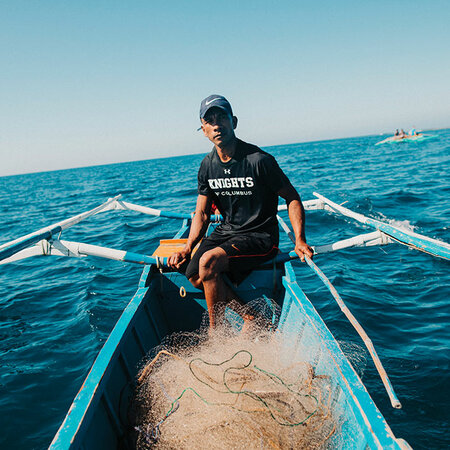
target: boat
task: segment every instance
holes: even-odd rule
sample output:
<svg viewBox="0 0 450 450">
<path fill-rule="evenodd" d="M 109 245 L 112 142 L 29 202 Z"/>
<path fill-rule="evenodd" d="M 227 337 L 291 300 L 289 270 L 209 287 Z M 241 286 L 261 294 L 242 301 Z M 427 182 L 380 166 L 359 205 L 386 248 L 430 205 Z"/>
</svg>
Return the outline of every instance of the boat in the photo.
<svg viewBox="0 0 450 450">
<path fill-rule="evenodd" d="M 49 255 L 79 257 L 97 256 L 144 265 L 136 293 L 126 307 L 98 355 L 51 444 L 49 449 L 94 449 L 135 448 L 128 418 L 129 401 L 133 398 L 138 372 L 146 355 L 158 346 L 165 336 L 182 331 L 193 331 L 199 329 L 206 306 L 204 295 L 190 284 L 183 274 L 172 271 L 166 266 L 167 258 L 174 250 L 183 246 L 189 232 L 192 214 L 159 210 L 122 201 L 119 195 L 95 208 L 0 246 L 0 265 L 38 255 Z M 339 424 L 339 445 L 329 445 L 334 448 L 388 449 L 406 449 L 410 447 L 406 441 L 395 436 L 352 365 L 318 313 L 297 282 L 292 263 L 297 256 L 292 250 L 281 253 L 272 261 L 253 271 L 235 290 L 245 302 L 259 297 L 270 304 L 275 301 L 282 309 L 274 331 L 281 336 L 282 343 L 288 350 L 290 362 L 298 360 L 306 361 L 316 373 L 328 377 L 333 395 L 332 407 Z M 172 239 L 163 239 L 152 256 L 59 239 L 62 231 L 96 214 L 112 210 L 131 210 L 155 216 L 183 220 L 180 229 Z M 303 202 L 306 211 L 324 210 L 351 218 L 375 230 L 330 244 L 313 246 L 316 256 L 355 246 L 388 245 L 396 242 L 441 258 L 450 259 L 450 245 L 364 216 L 315 193 L 315 199 Z M 325 275 L 311 259 L 305 258 L 308 265 L 320 277 L 364 341 L 382 378 L 393 407 L 402 407 L 370 340 Z M 292 233 L 279 213 L 280 228 L 292 239 Z M 210 232 L 220 220 L 220 215 L 211 217 Z"/>
<path fill-rule="evenodd" d="M 421 134 L 411 136 L 409 135 L 402 136 L 404 137 L 399 136 L 395 136 L 389 137 L 383 140 L 376 143 L 375 145 L 389 144 L 407 142 L 422 142 L 428 140 L 436 139 L 439 136 L 435 135 Z"/>
</svg>

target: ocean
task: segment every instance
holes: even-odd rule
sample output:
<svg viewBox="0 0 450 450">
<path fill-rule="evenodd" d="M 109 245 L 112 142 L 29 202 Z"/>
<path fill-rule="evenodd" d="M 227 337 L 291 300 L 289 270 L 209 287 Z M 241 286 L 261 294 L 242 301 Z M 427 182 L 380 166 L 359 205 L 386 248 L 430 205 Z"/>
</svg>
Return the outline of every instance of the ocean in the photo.
<svg viewBox="0 0 450 450">
<path fill-rule="evenodd" d="M 450 448 L 450 344 L 450 262 L 392 243 L 388 246 L 349 249 L 316 257 L 315 261 L 334 285 L 372 340 L 403 406 L 401 410 L 393 410 L 372 362 L 360 339 L 321 282 L 304 263 L 294 262 L 298 281 L 334 335 L 351 354 L 369 392 L 397 437 L 405 438 L 414 449 Z M 40 449 L 48 447 L 97 354 L 135 290 L 142 270 L 141 266 L 94 258 L 35 257 L 0 267 L 0 449 Z M 304 200 L 312 199 L 317 192 L 360 213 L 449 243 L 450 193 L 450 129 L 429 131 L 437 137 L 432 140 L 375 146 L 384 136 L 370 136 L 268 147 L 262 147 L 274 156 Z M 203 154 L 5 177 L 0 177 L 0 244 L 92 208 L 118 194 L 126 201 L 164 210 L 190 212 L 195 209 L 197 171 Z M 64 239 L 151 254 L 161 238 L 171 238 L 181 225 L 178 220 L 152 217 L 132 212 L 108 212 L 93 217 L 63 232 Z M 307 241 L 314 245 L 329 243 L 371 230 L 348 218 L 321 211 L 310 211 L 306 217 Z M 286 239 L 280 245 L 286 251 L 292 246 Z"/>
</svg>

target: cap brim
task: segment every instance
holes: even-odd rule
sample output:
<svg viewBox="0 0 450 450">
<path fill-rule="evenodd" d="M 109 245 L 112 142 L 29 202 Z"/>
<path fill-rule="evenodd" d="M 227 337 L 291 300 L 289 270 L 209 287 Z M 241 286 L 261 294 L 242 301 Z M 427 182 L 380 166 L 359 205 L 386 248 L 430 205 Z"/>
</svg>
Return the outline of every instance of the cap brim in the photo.
<svg viewBox="0 0 450 450">
<path fill-rule="evenodd" d="M 200 119 L 203 119 L 208 111 L 212 108 L 217 108 L 221 109 L 227 113 L 231 112 L 226 108 L 226 107 L 218 105 L 213 105 L 213 104 L 207 108 L 204 112 Z"/>
</svg>

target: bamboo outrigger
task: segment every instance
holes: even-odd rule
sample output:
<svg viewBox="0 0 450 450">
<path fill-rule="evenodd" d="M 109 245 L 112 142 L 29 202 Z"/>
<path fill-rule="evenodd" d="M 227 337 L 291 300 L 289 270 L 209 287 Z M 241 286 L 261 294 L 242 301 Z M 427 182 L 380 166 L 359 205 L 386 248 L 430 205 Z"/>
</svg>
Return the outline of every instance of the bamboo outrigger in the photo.
<svg viewBox="0 0 450 450">
<path fill-rule="evenodd" d="M 167 258 L 175 246 L 181 245 L 189 232 L 192 215 L 162 211 L 121 201 L 119 195 L 91 210 L 0 246 L 0 265 L 38 255 L 70 256 L 75 257 L 96 256 L 144 265 L 137 291 L 124 311 L 96 359 L 51 445 L 51 449 L 96 449 L 133 448 L 128 431 L 127 414 L 128 399 L 133 395 L 133 384 L 136 379 L 139 363 L 148 352 L 159 344 L 164 337 L 174 332 L 195 330 L 199 327 L 206 305 L 203 293 L 192 287 L 182 274 L 169 270 L 166 266 Z M 306 359 L 314 370 L 330 377 L 334 394 L 333 413 L 339 420 L 340 448 L 400 449 L 411 448 L 404 440 L 396 438 L 337 342 L 297 282 L 291 261 L 298 256 L 292 251 L 279 254 L 272 263 L 262 266 L 250 274 L 236 289 L 239 296 L 246 302 L 258 297 L 275 300 L 282 308 L 277 330 L 283 337 L 284 345 L 288 347 L 291 360 Z M 164 241 L 152 256 L 63 240 L 56 236 L 69 227 L 95 214 L 113 210 L 132 210 L 156 216 L 183 219 L 182 226 L 172 241 Z M 316 199 L 304 202 L 305 210 L 327 210 L 350 217 L 376 230 L 331 244 L 313 246 L 314 253 L 319 255 L 354 246 L 384 245 L 397 242 L 441 258 L 450 259 L 450 245 L 361 215 L 331 201 L 316 193 Z M 393 407 L 401 407 L 386 373 L 369 338 L 346 306 L 336 290 L 316 264 L 307 257 L 307 263 L 326 285 L 367 346 L 388 393 Z M 279 216 L 280 225 L 289 237 L 291 231 Z M 212 222 L 217 223 L 221 217 L 211 216 Z M 305 352 L 305 348 L 315 348 L 314 352 Z"/>
</svg>

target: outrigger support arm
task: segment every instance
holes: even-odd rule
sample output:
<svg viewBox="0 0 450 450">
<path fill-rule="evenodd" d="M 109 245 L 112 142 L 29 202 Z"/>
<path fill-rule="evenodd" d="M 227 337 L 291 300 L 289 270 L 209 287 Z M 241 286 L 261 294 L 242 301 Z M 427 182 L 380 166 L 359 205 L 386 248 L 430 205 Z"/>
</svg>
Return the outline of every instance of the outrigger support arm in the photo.
<svg viewBox="0 0 450 450">
<path fill-rule="evenodd" d="M 194 215 L 194 212 L 190 214 L 186 213 L 182 213 L 167 211 L 160 210 L 131 203 L 123 201 L 117 201 L 115 209 L 130 210 L 140 212 L 149 215 L 160 217 L 172 218 L 181 219 L 192 219 Z M 210 219 L 212 223 L 213 222 L 218 222 L 223 218 L 219 215 L 211 215 Z"/>
<path fill-rule="evenodd" d="M 55 235 L 89 217 L 101 212 L 109 211 L 115 209 L 115 202 L 121 196 L 119 195 L 109 199 L 104 203 L 93 209 L 56 223 L 24 236 L 12 241 L 6 243 L 0 246 L 0 261 L 1 261 L 38 242 L 44 239 L 49 241 Z"/>
<path fill-rule="evenodd" d="M 19 260 L 31 256 L 46 254 L 41 252 L 38 248 L 32 247 L 25 253 L 23 250 L 41 241 L 52 241 L 54 237 L 66 229 L 96 214 L 109 211 L 122 210 L 131 210 L 154 216 L 181 219 L 191 219 L 194 213 L 190 214 L 159 210 L 118 200 L 122 195 L 117 195 L 93 209 L 70 218 L 43 228 L 39 230 L 4 244 L 0 246 L 0 264 Z M 211 222 L 217 222 L 221 220 L 221 215 L 211 215 Z M 17 257 L 11 258 L 14 254 Z"/>
<path fill-rule="evenodd" d="M 323 202 L 322 202 L 318 199 L 312 199 L 310 200 L 302 201 L 302 204 L 305 210 L 319 210 L 323 209 Z M 286 204 L 284 204 L 278 206 L 278 211 L 284 211 L 288 209 Z"/>
<path fill-rule="evenodd" d="M 135 263 L 146 264 L 156 264 L 156 258 L 145 255 L 93 245 L 55 239 L 50 240 L 42 239 L 33 246 L 28 248 L 22 249 L 11 256 L 0 261 L 0 265 L 18 261 L 35 256 L 67 256 L 72 257 L 95 256 Z M 377 231 L 360 235 L 333 243 L 319 246 L 311 246 L 315 254 L 322 254 L 357 246 L 370 246 L 387 244 L 391 242 L 383 233 Z M 288 253 L 281 253 L 276 256 L 275 262 L 283 262 L 298 258 L 296 252 L 292 251 Z M 287 226 L 281 217 L 278 217 L 281 226 L 286 228 L 286 233 L 292 233 Z M 167 265 L 160 257 L 159 261 L 161 265 Z M 123 255 L 127 255 L 125 260 Z M 272 264 L 272 261 L 266 264 Z"/>
<path fill-rule="evenodd" d="M 120 261 L 139 264 L 156 264 L 157 268 L 167 266 L 167 258 L 152 256 L 94 245 L 63 240 L 54 240 L 50 242 L 43 240 L 33 247 L 25 249 L 12 256 L 0 262 L 0 265 L 19 260 L 33 256 L 43 255 L 52 256 L 59 256 L 78 257 L 93 256 Z"/>
<path fill-rule="evenodd" d="M 359 235 L 330 244 L 311 246 L 315 254 L 321 254 L 330 253 L 334 251 L 352 247 L 364 247 L 389 244 L 393 242 L 387 235 L 378 230 L 373 232 Z M 284 220 L 278 215 L 277 216 L 278 222 L 285 232 L 290 238 L 295 245 L 295 239 L 294 235 Z M 290 254 L 293 258 L 297 258 L 295 252 L 290 252 Z"/>
<path fill-rule="evenodd" d="M 367 217 L 335 203 L 323 196 L 315 192 L 313 193 L 323 204 L 323 209 L 339 213 L 346 216 L 354 219 L 361 223 L 365 224 L 380 231 L 386 235 L 391 239 L 415 249 L 445 259 L 450 260 L 450 246 L 448 243 L 427 237 L 411 231 L 398 228 L 392 225 Z"/>
</svg>

